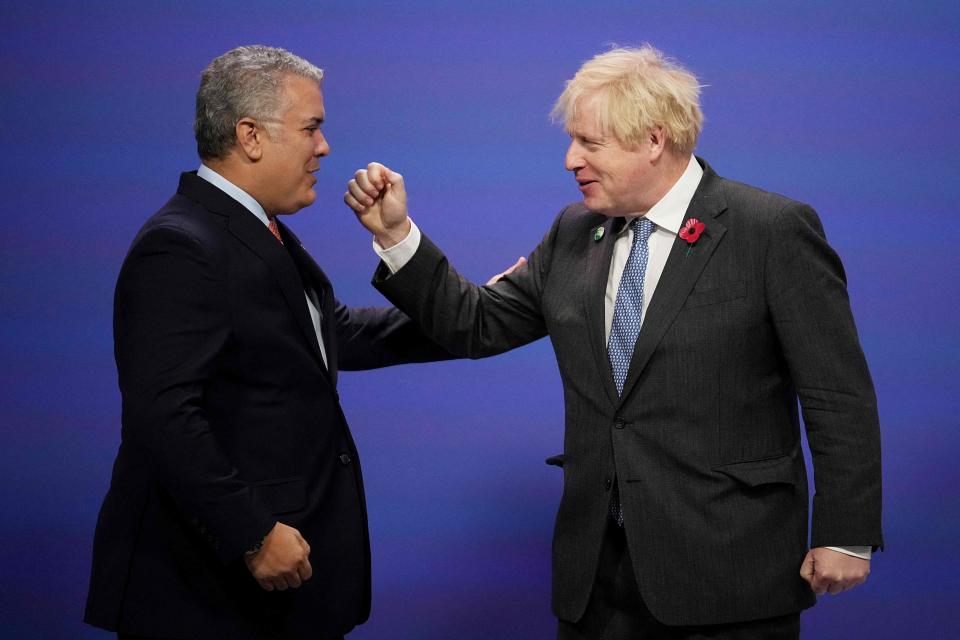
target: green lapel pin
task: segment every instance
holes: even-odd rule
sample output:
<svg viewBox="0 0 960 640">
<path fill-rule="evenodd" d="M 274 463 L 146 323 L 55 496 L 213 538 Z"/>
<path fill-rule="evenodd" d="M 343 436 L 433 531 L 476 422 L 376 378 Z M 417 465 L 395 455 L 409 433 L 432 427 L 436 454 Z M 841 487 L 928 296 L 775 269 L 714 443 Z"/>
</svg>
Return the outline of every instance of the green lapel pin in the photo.
<svg viewBox="0 0 960 640">
<path fill-rule="evenodd" d="M 594 230 L 593 238 L 595 242 L 599 242 L 603 238 L 604 232 L 604 227 L 598 225 Z"/>
</svg>

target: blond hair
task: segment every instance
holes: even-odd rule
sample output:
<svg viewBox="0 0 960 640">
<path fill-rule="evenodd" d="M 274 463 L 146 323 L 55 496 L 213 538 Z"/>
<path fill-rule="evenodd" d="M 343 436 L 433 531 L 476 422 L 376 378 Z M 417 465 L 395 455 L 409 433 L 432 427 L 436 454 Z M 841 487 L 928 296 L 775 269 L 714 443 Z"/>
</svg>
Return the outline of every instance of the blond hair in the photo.
<svg viewBox="0 0 960 640">
<path fill-rule="evenodd" d="M 669 145 L 678 153 L 687 154 L 692 153 L 703 125 L 703 115 L 699 105 L 700 85 L 693 74 L 652 46 L 646 44 L 638 48 L 617 48 L 598 55 L 585 63 L 568 83 L 550 113 L 555 122 L 562 120 L 567 127 L 577 117 L 582 97 L 595 96 L 600 100 L 596 115 L 596 123 L 603 131 L 612 135 L 619 141 L 626 144 L 639 144 L 654 126 L 661 126 Z"/>
</svg>

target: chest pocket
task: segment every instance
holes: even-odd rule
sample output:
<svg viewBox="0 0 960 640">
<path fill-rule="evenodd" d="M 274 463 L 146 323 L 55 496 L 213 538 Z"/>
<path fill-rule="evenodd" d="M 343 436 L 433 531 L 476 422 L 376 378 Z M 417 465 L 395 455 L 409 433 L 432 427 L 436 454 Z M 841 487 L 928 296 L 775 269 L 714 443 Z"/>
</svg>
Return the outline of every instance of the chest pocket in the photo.
<svg viewBox="0 0 960 640">
<path fill-rule="evenodd" d="M 716 304 L 746 297 L 747 293 L 747 286 L 745 281 L 738 281 L 729 285 L 722 287 L 700 291 L 695 289 L 687 298 L 684 308 L 690 308 Z"/>
</svg>

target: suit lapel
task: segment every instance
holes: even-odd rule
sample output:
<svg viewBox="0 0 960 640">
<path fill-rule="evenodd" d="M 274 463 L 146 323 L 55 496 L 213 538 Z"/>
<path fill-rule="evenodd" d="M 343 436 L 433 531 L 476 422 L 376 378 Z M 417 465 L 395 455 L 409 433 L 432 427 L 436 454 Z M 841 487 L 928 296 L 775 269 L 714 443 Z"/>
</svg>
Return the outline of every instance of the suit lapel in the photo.
<svg viewBox="0 0 960 640">
<path fill-rule="evenodd" d="M 726 208 L 719 179 L 707 165 L 703 177 L 685 214 L 683 224 L 690 218 L 695 218 L 706 224 L 705 230 L 690 252 L 688 243 L 677 236 L 674 242 L 646 314 L 633 354 L 622 393 L 615 405 L 621 406 L 633 388 L 657 346 L 683 306 L 707 263 L 726 232 L 726 228 L 717 218 Z"/>
<path fill-rule="evenodd" d="M 316 293 L 320 303 L 321 321 L 321 332 L 324 343 L 327 362 L 327 371 L 335 387 L 337 380 L 337 342 L 335 332 L 335 311 L 333 290 L 330 281 L 317 263 L 313 260 L 295 234 L 281 222 L 277 223 L 286 246 L 304 278 Z"/>
<path fill-rule="evenodd" d="M 323 361 L 316 335 L 307 307 L 302 280 L 290 255 L 256 216 L 231 197 L 210 183 L 191 172 L 182 174 L 179 192 L 185 196 L 198 202 L 210 210 L 227 217 L 229 232 L 263 261 L 273 273 L 280 289 L 311 351 L 324 370 Z"/>
<path fill-rule="evenodd" d="M 588 321 L 588 334 L 603 386 L 612 404 L 617 405 L 619 401 L 608 356 L 605 337 L 605 297 L 612 255 L 617 235 L 623 227 L 625 218 L 607 218 L 597 229 L 603 229 L 603 235 L 599 241 L 595 241 L 593 232 L 589 238 L 590 246 L 587 253 L 586 266 L 586 276 L 587 290 L 583 301 Z"/>
</svg>

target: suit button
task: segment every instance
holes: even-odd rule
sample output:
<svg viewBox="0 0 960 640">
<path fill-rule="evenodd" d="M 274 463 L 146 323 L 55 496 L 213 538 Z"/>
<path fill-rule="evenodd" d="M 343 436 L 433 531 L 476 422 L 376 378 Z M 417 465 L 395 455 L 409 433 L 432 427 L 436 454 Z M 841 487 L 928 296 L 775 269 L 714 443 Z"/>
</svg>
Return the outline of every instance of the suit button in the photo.
<svg viewBox="0 0 960 640">
<path fill-rule="evenodd" d="M 625 422 L 622 417 L 617 416 L 615 419 L 614 423 L 614 427 L 618 429 L 623 429 L 625 426 Z"/>
<path fill-rule="evenodd" d="M 350 463 L 351 462 L 351 458 L 348 454 L 344 453 L 339 456 L 339 458 L 342 464 L 346 465 Z"/>
<path fill-rule="evenodd" d="M 604 480 L 604 484 L 605 490 L 609 491 L 611 489 L 612 485 L 612 481 L 609 477 Z"/>
</svg>

